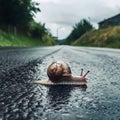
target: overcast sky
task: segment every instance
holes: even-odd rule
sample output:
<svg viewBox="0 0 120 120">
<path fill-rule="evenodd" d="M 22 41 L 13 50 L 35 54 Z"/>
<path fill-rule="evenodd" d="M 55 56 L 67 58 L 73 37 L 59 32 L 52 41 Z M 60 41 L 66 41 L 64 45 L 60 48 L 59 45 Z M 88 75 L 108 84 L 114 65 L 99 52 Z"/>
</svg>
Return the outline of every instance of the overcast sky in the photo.
<svg viewBox="0 0 120 120">
<path fill-rule="evenodd" d="M 32 0 L 40 3 L 40 6 L 41 12 L 36 14 L 35 20 L 38 22 L 45 23 L 46 23 L 46 27 L 49 29 L 52 34 L 52 35 L 57 36 L 57 32 L 58 34 L 59 39 L 62 39 L 68 36 L 73 28 L 74 25 L 84 18 L 90 20 L 90 21 L 96 29 L 98 26 L 98 24 L 97 23 L 103 20 L 113 16 L 119 13 L 120 13 L 120 0 Z"/>
</svg>

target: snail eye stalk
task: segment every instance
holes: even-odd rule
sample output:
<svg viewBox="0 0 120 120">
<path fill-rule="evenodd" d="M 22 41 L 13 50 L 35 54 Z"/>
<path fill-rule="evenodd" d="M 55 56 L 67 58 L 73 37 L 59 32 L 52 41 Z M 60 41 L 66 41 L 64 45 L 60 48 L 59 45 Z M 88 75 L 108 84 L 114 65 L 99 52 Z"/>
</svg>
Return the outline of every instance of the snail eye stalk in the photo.
<svg viewBox="0 0 120 120">
<path fill-rule="evenodd" d="M 80 76 L 84 75 L 83 74 L 83 69 L 81 69 L 81 73 Z"/>
<path fill-rule="evenodd" d="M 87 77 L 85 76 L 91 71 L 87 71 L 86 74 L 85 73 L 83 77 Z"/>
</svg>

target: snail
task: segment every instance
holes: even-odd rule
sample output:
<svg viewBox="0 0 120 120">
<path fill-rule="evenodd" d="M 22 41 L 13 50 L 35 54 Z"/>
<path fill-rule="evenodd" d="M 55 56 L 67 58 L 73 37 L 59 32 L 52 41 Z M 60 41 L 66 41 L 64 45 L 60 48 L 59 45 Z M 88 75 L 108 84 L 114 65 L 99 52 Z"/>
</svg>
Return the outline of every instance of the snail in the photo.
<svg viewBox="0 0 120 120">
<path fill-rule="evenodd" d="M 50 81 L 57 83 L 58 82 L 67 81 L 82 82 L 88 82 L 85 80 L 87 80 L 86 76 L 89 72 L 88 70 L 87 73 L 83 75 L 83 69 L 81 69 L 81 73 L 80 76 L 73 76 L 70 68 L 68 64 L 62 61 L 56 61 L 58 62 L 54 62 L 48 66 L 47 73 L 48 76 Z"/>
</svg>

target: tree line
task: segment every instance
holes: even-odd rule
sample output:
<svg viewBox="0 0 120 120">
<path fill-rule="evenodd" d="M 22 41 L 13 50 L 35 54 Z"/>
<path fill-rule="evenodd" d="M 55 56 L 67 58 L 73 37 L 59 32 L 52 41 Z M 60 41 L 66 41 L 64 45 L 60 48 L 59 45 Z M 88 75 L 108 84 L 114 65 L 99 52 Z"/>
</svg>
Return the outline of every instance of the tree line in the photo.
<svg viewBox="0 0 120 120">
<path fill-rule="evenodd" d="M 36 13 L 41 11 L 39 7 L 39 3 L 35 2 L 34 2 L 31 0 L 0 0 L 0 29 L 1 29 L 9 33 L 10 32 L 14 33 L 15 35 L 17 34 L 21 34 L 29 36 L 34 38 L 38 38 L 42 40 L 42 39 L 44 35 L 48 35 L 52 37 L 52 36 L 49 32 L 47 28 L 46 30 L 45 24 L 40 23 L 36 23 L 33 18 L 34 17 Z M 90 30 L 94 28 L 93 27 L 88 20 L 84 19 L 78 23 L 73 26 L 73 29 L 70 34 L 66 39 L 65 45 L 66 44 L 70 44 L 80 37 L 85 33 Z"/>
<path fill-rule="evenodd" d="M 79 38 L 85 33 L 93 29 L 93 27 L 91 23 L 86 19 L 82 19 L 80 22 L 76 23 L 73 27 L 73 29 L 66 39 L 65 44 L 69 44 L 67 45 L 71 44 Z"/>
<path fill-rule="evenodd" d="M 49 34 L 48 30 L 46 29 L 45 24 L 37 23 L 35 22 L 33 18 L 36 13 L 41 11 L 39 7 L 39 3 L 35 2 L 34 2 L 31 0 L 0 0 L 0 29 L 1 29 L 7 32 L 11 32 L 15 34 L 22 34 L 37 38 L 43 38 L 41 37 L 45 34 Z"/>
</svg>

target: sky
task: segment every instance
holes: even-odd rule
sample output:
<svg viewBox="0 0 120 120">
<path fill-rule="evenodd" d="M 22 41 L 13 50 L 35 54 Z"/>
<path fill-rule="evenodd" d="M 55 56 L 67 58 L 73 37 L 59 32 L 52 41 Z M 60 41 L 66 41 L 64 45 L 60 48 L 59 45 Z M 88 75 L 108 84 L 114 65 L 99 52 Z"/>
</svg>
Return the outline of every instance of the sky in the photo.
<svg viewBox="0 0 120 120">
<path fill-rule="evenodd" d="M 67 37 L 71 32 L 73 28 L 73 26 L 79 22 L 83 19 L 85 19 L 89 20 L 92 25 L 97 29 L 98 28 L 98 24 L 99 22 L 116 15 L 120 13 L 120 0 L 32 0 L 41 4 L 39 6 L 41 12 L 37 13 L 34 18 L 36 22 L 38 22 L 45 23 L 46 27 L 52 34 L 54 36 L 58 37 L 59 39 L 63 39 Z"/>
</svg>

